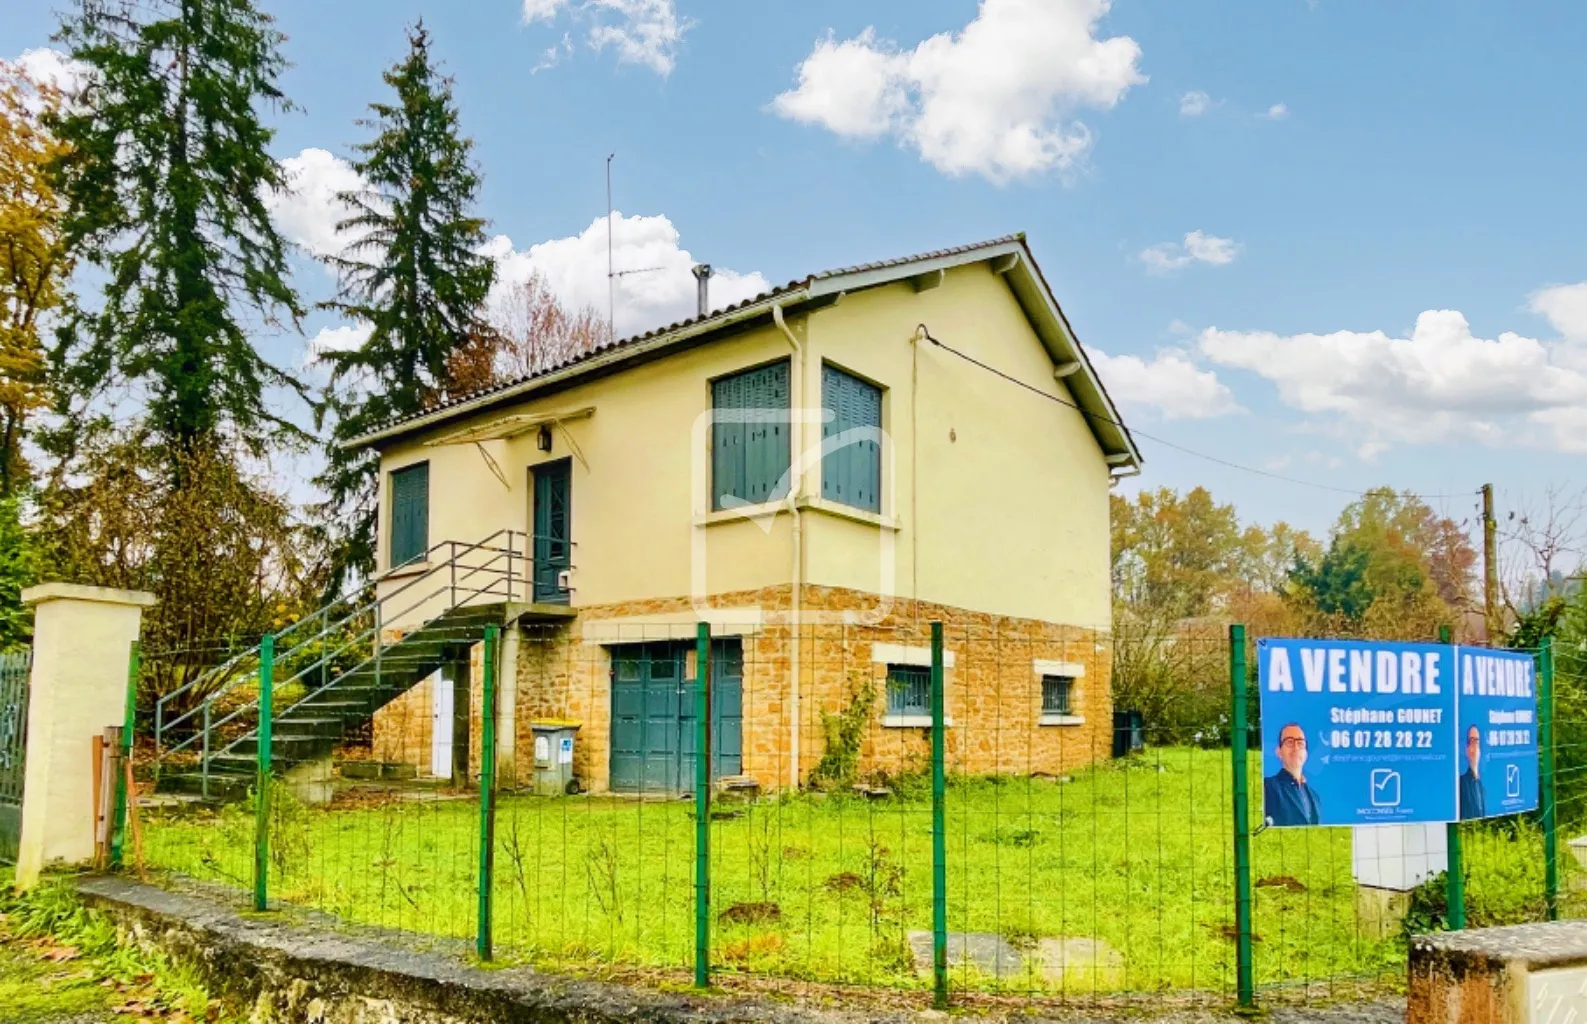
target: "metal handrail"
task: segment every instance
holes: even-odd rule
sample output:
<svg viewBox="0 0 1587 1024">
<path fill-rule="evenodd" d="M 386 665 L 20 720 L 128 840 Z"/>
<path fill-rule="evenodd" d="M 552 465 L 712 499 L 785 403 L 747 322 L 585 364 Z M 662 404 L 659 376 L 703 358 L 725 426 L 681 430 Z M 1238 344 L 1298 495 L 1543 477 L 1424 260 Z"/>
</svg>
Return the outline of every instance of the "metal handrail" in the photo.
<svg viewBox="0 0 1587 1024">
<path fill-rule="evenodd" d="M 359 662 L 347 673 L 309 692 L 287 707 L 272 714 L 272 721 L 285 720 L 299 707 L 338 687 L 346 677 L 382 655 L 377 644 L 377 649 Z M 250 738 L 250 734 L 245 734 L 233 740 L 220 750 L 217 756 L 228 754 L 235 747 Z M 494 591 L 487 587 L 468 590 L 469 598 L 487 595 L 494 596 Z M 351 647 L 356 640 L 376 635 L 381 627 L 377 624 L 343 647 Z M 304 668 L 280 685 L 297 681 L 309 672 L 311 668 Z M 257 705 L 257 698 L 249 704 L 238 709 L 228 719 Z M 443 589 L 434 592 L 433 596 L 437 596 L 447 591 Z M 452 608 L 464 607 L 462 604 L 453 604 Z"/>
<path fill-rule="evenodd" d="M 351 602 L 363 594 L 369 584 L 379 584 L 381 577 L 376 577 L 328 603 L 275 635 L 277 654 L 285 653 L 291 645 L 283 647 L 281 641 L 317 619 L 323 623 L 315 635 L 295 643 L 311 642 L 336 626 L 323 624 L 333 608 Z M 376 605 L 400 594 L 433 573 L 446 568 L 458 557 L 457 546 L 460 542 L 449 540 L 439 542 L 426 550 L 424 558 L 412 560 L 428 564 L 432 554 L 448 548 L 452 555 L 445 561 L 434 564 L 398 589 L 356 608 L 335 625 L 338 626 L 368 605 Z M 219 674 L 228 672 L 250 656 L 257 656 L 260 646 L 254 645 L 157 700 L 157 711 L 177 697 Z M 510 540 L 516 536 L 530 536 L 521 531 L 501 529 L 478 542 L 465 544 L 465 552 L 480 549 L 516 554 Z M 487 548 L 491 542 L 502 536 L 508 537 L 508 546 L 504 548 Z M 170 728 L 195 713 L 191 711 L 165 724 Z M 384 575 L 403 568 L 399 566 Z"/>
<path fill-rule="evenodd" d="M 441 572 L 448 572 L 450 581 L 395 614 L 401 616 L 450 591 L 449 608 L 457 606 L 459 559 L 479 552 L 492 556 L 482 565 L 463 565 L 465 581 L 482 572 L 490 571 L 506 581 L 505 600 L 514 600 L 518 579 L 529 584 L 533 534 L 503 528 L 476 542 L 442 541 L 427 549 L 423 560 L 426 568 L 395 589 L 356 606 L 331 622 L 332 611 L 350 604 L 372 584 L 380 583 L 380 576 L 338 598 L 276 634 L 278 659 L 304 646 L 332 635 L 356 617 L 373 613 L 377 624 L 392 617 L 387 606 Z M 249 658 L 257 659 L 260 648 L 256 645 L 197 677 L 156 701 L 156 748 L 161 759 L 193 744 L 197 735 L 167 748 L 163 743 L 164 734 L 201 714 L 209 720 L 214 703 L 253 678 L 252 673 L 236 674 Z M 232 680 L 204 698 L 199 704 L 168 722 L 164 720 L 164 709 L 174 698 L 222 675 L 232 675 Z M 204 736 L 256 705 L 257 698 L 241 706 L 217 722 L 207 721 Z M 320 627 L 310 635 L 298 637 L 283 649 L 278 640 L 300 632 L 304 626 L 318 622 Z M 468 601 L 493 590 L 468 587 Z M 321 667 L 330 660 L 324 655 L 304 672 Z M 445 560 L 431 563 L 430 558 L 444 550 L 449 554 Z M 526 571 L 521 574 L 514 571 L 516 559 L 524 560 Z M 347 642 L 333 652 L 332 657 L 345 651 L 352 644 Z M 506 569 L 492 568 L 505 556 Z M 513 541 L 518 537 L 526 538 L 521 550 Z M 496 543 L 505 537 L 505 546 Z"/>
</svg>

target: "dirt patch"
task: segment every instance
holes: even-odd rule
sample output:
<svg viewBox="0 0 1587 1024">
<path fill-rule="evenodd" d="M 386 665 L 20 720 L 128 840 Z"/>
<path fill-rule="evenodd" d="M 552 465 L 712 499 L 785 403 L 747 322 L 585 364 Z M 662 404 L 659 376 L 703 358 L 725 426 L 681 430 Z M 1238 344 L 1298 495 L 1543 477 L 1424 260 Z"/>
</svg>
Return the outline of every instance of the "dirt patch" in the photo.
<svg viewBox="0 0 1587 1024">
<path fill-rule="evenodd" d="M 1270 888 L 1280 888 L 1293 892 L 1307 892 L 1307 886 L 1293 876 L 1283 875 L 1275 875 L 1261 878 L 1255 882 L 1255 887 Z"/>
<path fill-rule="evenodd" d="M 780 921 L 782 912 L 780 906 L 773 902 L 748 902 L 734 904 L 720 913 L 719 920 L 725 924 L 756 924 Z"/>
<path fill-rule="evenodd" d="M 823 883 L 825 888 L 833 892 L 843 893 L 861 888 L 864 880 L 857 874 L 853 872 L 842 872 L 831 876 Z"/>
</svg>

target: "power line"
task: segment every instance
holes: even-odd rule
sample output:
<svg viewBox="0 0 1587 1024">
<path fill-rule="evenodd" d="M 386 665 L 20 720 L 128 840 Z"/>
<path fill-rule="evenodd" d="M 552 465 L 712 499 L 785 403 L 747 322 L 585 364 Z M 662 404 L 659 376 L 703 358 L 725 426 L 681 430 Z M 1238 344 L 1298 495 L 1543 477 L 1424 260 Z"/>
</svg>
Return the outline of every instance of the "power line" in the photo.
<svg viewBox="0 0 1587 1024">
<path fill-rule="evenodd" d="M 1190 448 L 1172 441 L 1126 426 L 1120 421 L 1090 410 L 1014 377 L 935 338 L 925 324 L 918 326 L 926 339 L 934 345 L 990 373 L 1041 397 L 1073 409 L 1090 418 L 1116 426 L 1134 436 L 1141 437 L 1188 455 L 1228 468 L 1292 484 L 1361 497 L 1368 492 L 1305 480 L 1242 464 Z M 1409 496 L 1425 500 L 1464 497 L 1477 492 L 1461 492 L 1454 494 L 1414 494 Z"/>
</svg>

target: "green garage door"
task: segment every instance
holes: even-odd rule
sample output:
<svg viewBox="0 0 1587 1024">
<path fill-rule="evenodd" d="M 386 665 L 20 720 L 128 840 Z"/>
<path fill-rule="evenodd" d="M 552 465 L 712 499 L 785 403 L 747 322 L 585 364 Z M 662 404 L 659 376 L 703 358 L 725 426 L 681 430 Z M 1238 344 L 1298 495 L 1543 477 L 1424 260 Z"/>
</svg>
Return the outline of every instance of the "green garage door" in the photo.
<svg viewBox="0 0 1587 1024">
<path fill-rule="evenodd" d="M 652 643 L 615 645 L 610 648 L 612 660 L 612 728 L 610 786 L 616 792 L 675 794 L 692 791 L 695 767 L 694 706 L 695 682 L 685 674 L 692 643 L 685 640 Z M 742 772 L 742 654 L 740 641 L 733 639 L 713 642 L 713 766 L 716 777 Z"/>
</svg>

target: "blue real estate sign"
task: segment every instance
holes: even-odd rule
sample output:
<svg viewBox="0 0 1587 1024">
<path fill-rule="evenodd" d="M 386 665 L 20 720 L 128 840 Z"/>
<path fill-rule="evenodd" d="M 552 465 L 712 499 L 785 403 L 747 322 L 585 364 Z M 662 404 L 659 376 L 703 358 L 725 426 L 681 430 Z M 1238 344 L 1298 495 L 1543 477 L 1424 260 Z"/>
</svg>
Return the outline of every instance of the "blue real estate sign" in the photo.
<svg viewBox="0 0 1587 1024">
<path fill-rule="evenodd" d="M 1258 651 L 1263 741 L 1264 815 L 1274 826 L 1383 824 L 1453 820 L 1456 813 L 1454 699 L 1456 687 L 1454 649 L 1450 646 L 1270 638 L 1260 642 Z"/>
<path fill-rule="evenodd" d="M 1457 697 L 1459 754 L 1458 810 L 1461 820 L 1506 815 L 1537 808 L 1539 791 L 1538 770 L 1537 697 L 1532 657 L 1519 653 L 1460 648 L 1457 653 L 1459 684 Z"/>
<path fill-rule="evenodd" d="M 1445 645 L 1265 638 L 1258 645 L 1265 817 L 1273 826 L 1354 825 L 1449 821 L 1511 814 L 1536 808 L 1538 799 L 1537 699 L 1532 658 L 1526 654 Z"/>
</svg>

